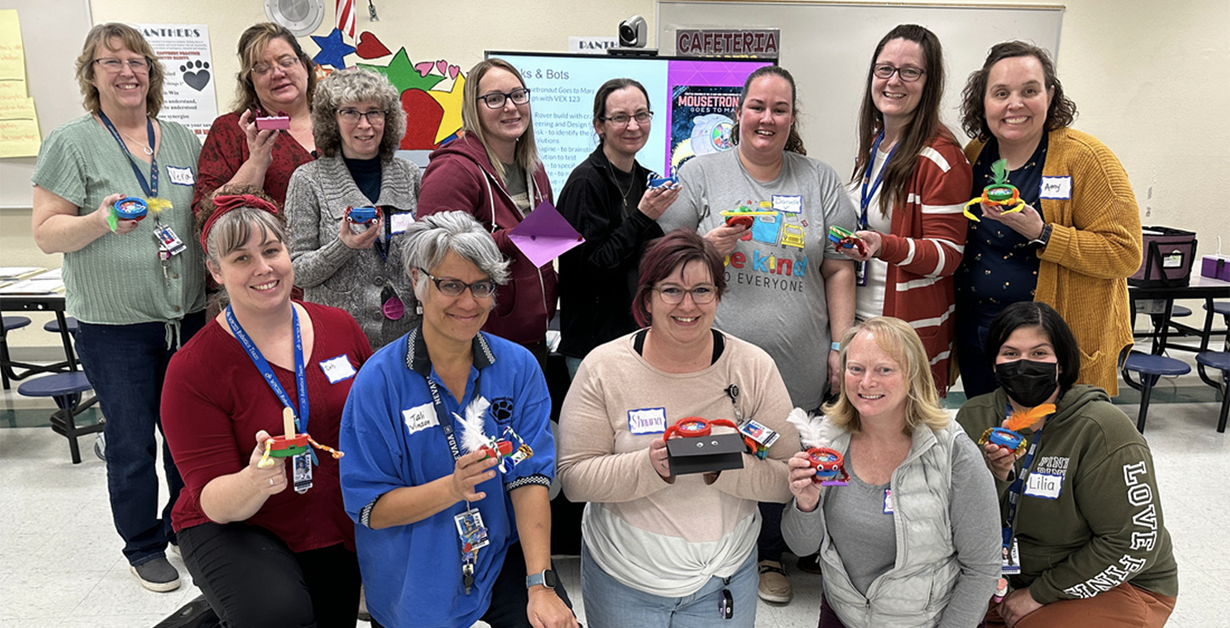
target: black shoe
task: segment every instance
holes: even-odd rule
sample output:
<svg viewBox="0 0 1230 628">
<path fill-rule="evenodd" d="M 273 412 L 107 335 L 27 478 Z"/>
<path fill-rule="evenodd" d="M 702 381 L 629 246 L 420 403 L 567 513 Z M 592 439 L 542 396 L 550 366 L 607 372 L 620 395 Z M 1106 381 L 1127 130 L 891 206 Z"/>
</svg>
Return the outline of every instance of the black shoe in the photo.
<svg viewBox="0 0 1230 628">
<path fill-rule="evenodd" d="M 221 626 L 220 620 L 203 596 L 197 597 L 158 624 L 153 628 L 217 628 Z"/>
<path fill-rule="evenodd" d="M 167 592 L 177 590 L 180 585 L 180 579 L 178 571 L 172 566 L 164 556 L 159 556 L 140 565 L 130 565 L 130 571 L 139 581 L 144 588 L 157 592 Z"/>
<path fill-rule="evenodd" d="M 799 570 L 811 574 L 820 574 L 821 570 L 818 561 L 818 553 L 807 556 L 798 558 L 796 565 Z"/>
</svg>

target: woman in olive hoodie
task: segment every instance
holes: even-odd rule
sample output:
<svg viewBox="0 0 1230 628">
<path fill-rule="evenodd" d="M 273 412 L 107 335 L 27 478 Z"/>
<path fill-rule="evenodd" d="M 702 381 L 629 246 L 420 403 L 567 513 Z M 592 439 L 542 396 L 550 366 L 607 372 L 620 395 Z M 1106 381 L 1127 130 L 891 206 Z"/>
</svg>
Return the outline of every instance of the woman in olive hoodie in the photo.
<svg viewBox="0 0 1230 628">
<path fill-rule="evenodd" d="M 477 64 L 466 76 L 463 91 L 463 130 L 458 138 L 434 151 L 423 178 L 418 207 L 419 216 L 458 209 L 470 213 L 491 233 L 501 252 L 510 259 L 511 280 L 497 291 L 496 306 L 483 330 L 528 347 L 543 364 L 546 356 L 545 334 L 556 309 L 556 274 L 551 263 L 537 268 L 514 244 L 507 234 L 542 202 L 553 202 L 550 184 L 535 146 L 529 100 L 530 93 L 516 68 L 502 59 L 488 59 Z"/>
</svg>

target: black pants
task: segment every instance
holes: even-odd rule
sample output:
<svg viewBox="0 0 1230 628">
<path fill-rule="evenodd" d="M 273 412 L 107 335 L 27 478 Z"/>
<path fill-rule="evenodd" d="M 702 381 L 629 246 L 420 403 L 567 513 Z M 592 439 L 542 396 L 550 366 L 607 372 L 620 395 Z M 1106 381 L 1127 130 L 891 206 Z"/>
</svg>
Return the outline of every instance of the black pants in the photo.
<svg viewBox="0 0 1230 628">
<path fill-rule="evenodd" d="M 356 554 L 340 545 L 297 553 L 291 551 L 279 537 L 260 527 L 237 523 L 223 525 L 207 523 L 182 530 L 178 537 L 184 561 L 193 579 L 225 626 L 232 628 L 354 628 L 356 624 L 361 581 Z"/>
<path fill-rule="evenodd" d="M 490 606 L 480 619 L 494 628 L 532 628 L 526 614 L 528 602 L 528 592 L 525 585 L 525 563 L 522 549 L 519 542 L 509 547 L 504 560 L 504 565 L 493 586 Z M 555 592 L 571 610 L 572 605 L 562 583 L 557 581 Z M 373 618 L 371 622 L 372 628 L 385 628 Z M 411 627 L 386 627 L 390 628 L 413 628 Z M 552 564 L 553 572 L 556 567 Z"/>
</svg>

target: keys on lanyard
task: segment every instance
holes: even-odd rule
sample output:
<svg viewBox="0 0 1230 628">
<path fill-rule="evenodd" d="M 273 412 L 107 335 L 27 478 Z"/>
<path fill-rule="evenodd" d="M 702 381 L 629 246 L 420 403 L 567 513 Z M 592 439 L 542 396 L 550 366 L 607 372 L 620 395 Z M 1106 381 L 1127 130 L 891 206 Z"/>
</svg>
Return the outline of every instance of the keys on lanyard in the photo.
<svg viewBox="0 0 1230 628">
<path fill-rule="evenodd" d="M 474 583 L 474 569 L 476 562 L 478 550 L 489 545 L 488 531 L 483 522 L 480 512 L 471 508 L 467 502 L 467 511 L 454 516 L 455 523 L 462 547 L 462 564 L 463 584 L 466 596 L 470 594 Z"/>
<path fill-rule="evenodd" d="M 730 576 L 723 579 L 723 588 L 721 592 L 722 596 L 719 602 L 719 615 L 722 620 L 731 620 L 734 616 L 734 602 L 732 594 L 728 589 L 731 580 Z"/>
</svg>

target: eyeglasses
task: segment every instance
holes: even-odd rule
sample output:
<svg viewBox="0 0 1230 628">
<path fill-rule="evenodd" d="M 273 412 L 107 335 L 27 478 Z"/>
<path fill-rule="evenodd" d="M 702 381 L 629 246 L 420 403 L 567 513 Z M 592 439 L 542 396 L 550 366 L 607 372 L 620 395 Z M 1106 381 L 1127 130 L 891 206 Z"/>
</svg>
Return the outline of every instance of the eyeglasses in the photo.
<svg viewBox="0 0 1230 628">
<path fill-rule="evenodd" d="M 911 66 L 896 67 L 890 64 L 876 64 L 873 68 L 873 73 L 877 78 L 884 79 L 890 79 L 895 72 L 903 82 L 913 82 L 922 77 L 926 72 L 922 69 Z"/>
<path fill-rule="evenodd" d="M 337 110 L 338 115 L 348 124 L 358 124 L 361 118 L 366 118 L 369 124 L 374 125 L 383 123 L 385 119 L 385 111 L 381 110 L 376 110 L 361 112 L 352 108 L 346 108 Z"/>
<path fill-rule="evenodd" d="M 284 55 L 277 59 L 274 64 L 264 63 L 257 64 L 252 67 L 251 72 L 256 75 L 263 77 L 271 73 L 275 66 L 281 68 L 285 73 L 301 62 L 297 57 L 290 55 Z"/>
<path fill-rule="evenodd" d="M 98 64 L 111 73 L 117 73 L 121 72 L 126 64 L 131 71 L 135 73 L 144 73 L 149 71 L 149 60 L 143 57 L 125 60 L 110 58 L 103 58 L 95 59 L 94 63 Z"/>
<path fill-rule="evenodd" d="M 671 305 L 681 304 L 685 295 L 690 293 L 693 303 L 700 305 L 711 303 L 717 295 L 716 287 L 709 284 L 701 284 L 689 290 L 677 285 L 670 284 L 654 288 L 660 295 L 664 302 Z"/>
<path fill-rule="evenodd" d="M 650 122 L 653 115 L 653 111 L 642 111 L 630 116 L 626 114 L 618 114 L 614 116 L 602 117 L 600 119 L 601 121 L 610 122 L 616 126 L 622 127 L 627 125 L 634 119 L 641 127 Z"/>
<path fill-rule="evenodd" d="M 442 279 L 434 277 L 425 269 L 420 267 L 417 269 L 430 279 L 441 293 L 447 296 L 454 297 L 460 296 L 468 287 L 472 296 L 477 299 L 489 298 L 496 291 L 496 284 L 489 279 L 477 281 L 469 284 L 456 279 Z"/>
<path fill-rule="evenodd" d="M 495 109 L 500 109 L 504 107 L 507 100 L 511 100 L 514 105 L 521 105 L 526 104 L 529 100 L 530 90 L 525 88 L 520 88 L 507 93 L 496 92 L 476 97 L 485 103 L 488 108 Z"/>
</svg>

